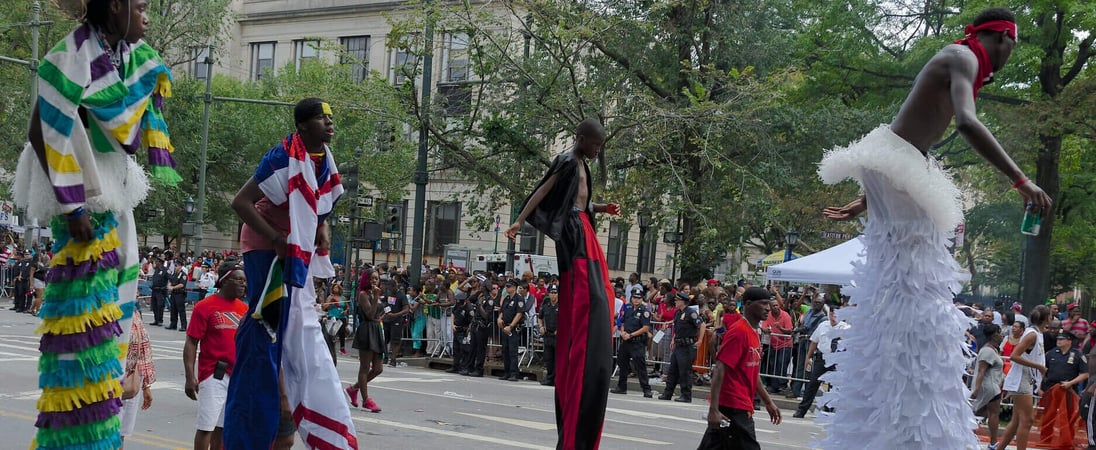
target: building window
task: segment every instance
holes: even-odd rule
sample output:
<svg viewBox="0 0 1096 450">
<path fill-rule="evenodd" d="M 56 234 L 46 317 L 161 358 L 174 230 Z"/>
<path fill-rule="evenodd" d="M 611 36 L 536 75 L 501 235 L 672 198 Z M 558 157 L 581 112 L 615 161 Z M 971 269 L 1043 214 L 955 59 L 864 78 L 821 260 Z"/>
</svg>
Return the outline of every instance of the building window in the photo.
<svg viewBox="0 0 1096 450">
<path fill-rule="evenodd" d="M 538 255 L 543 253 L 544 235 L 531 225 L 527 223 L 524 223 L 521 229 L 520 242 L 518 252 L 528 254 L 536 254 Z"/>
<path fill-rule="evenodd" d="M 655 254 L 657 247 L 657 242 L 658 230 L 651 227 L 640 227 L 640 233 L 639 246 L 637 258 L 637 265 L 636 272 L 643 274 L 654 272 Z"/>
<path fill-rule="evenodd" d="M 369 72 L 369 63 L 368 65 L 370 36 L 354 36 L 352 37 L 345 37 L 341 39 L 342 46 L 344 50 L 343 63 L 348 65 L 350 70 L 350 76 L 353 81 L 358 82 L 365 80 Z"/>
<path fill-rule="evenodd" d="M 276 42 L 251 43 L 251 53 L 252 57 L 251 70 L 251 78 L 254 80 L 261 80 L 264 75 L 268 72 L 272 73 L 274 69 L 274 61 Z"/>
<path fill-rule="evenodd" d="M 625 270 L 624 264 L 626 259 L 627 241 L 627 235 L 628 231 L 627 224 L 620 222 L 610 222 L 609 233 L 606 257 L 609 270 Z"/>
<path fill-rule="evenodd" d="M 444 82 L 459 82 L 468 81 L 472 76 L 469 55 L 469 39 L 467 33 L 451 33 L 446 35 L 445 47 L 443 52 Z"/>
<path fill-rule="evenodd" d="M 320 41 L 318 40 L 296 40 L 294 43 L 294 54 L 295 70 L 299 72 L 302 65 L 309 61 L 317 61 L 319 57 Z"/>
<path fill-rule="evenodd" d="M 395 86 L 401 85 L 406 82 L 408 78 L 416 74 L 418 62 L 416 57 L 409 49 L 393 49 L 391 54 L 389 78 Z"/>
<path fill-rule="evenodd" d="M 209 47 L 200 47 L 195 49 L 195 58 L 192 65 L 192 75 L 197 79 L 205 80 L 209 75 L 210 66 L 209 61 Z"/>
<path fill-rule="evenodd" d="M 426 243 L 424 250 L 424 254 L 439 256 L 444 254 L 445 245 L 459 243 L 460 223 L 460 203 L 454 202 L 430 201 L 427 206 L 426 231 L 425 229 Z"/>
</svg>

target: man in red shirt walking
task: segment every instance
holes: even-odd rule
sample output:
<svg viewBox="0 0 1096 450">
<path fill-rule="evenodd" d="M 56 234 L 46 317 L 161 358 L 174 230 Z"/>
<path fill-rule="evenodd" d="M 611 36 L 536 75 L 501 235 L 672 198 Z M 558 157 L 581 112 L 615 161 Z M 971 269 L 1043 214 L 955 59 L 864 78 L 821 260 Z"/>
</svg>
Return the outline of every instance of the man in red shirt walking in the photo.
<svg viewBox="0 0 1096 450">
<path fill-rule="evenodd" d="M 712 389 L 708 417 L 708 427 L 699 449 L 716 449 L 729 448 L 745 450 L 760 449 L 753 422 L 753 398 L 758 394 L 764 402 L 772 424 L 781 424 L 781 413 L 765 390 L 758 389 L 760 382 L 761 343 L 756 330 L 759 323 L 769 312 L 770 293 L 759 287 L 749 287 L 743 294 L 742 315 L 732 317 L 718 352 L 712 379 L 712 386 L 719 389 Z"/>
<path fill-rule="evenodd" d="M 186 396 L 198 402 L 198 409 L 195 439 L 195 449 L 222 449 L 222 433 L 224 425 L 224 414 L 229 382 L 236 359 L 235 335 L 240 321 L 247 312 L 247 304 L 239 299 L 246 293 L 246 276 L 237 261 L 227 261 L 219 266 L 216 286 L 218 291 L 197 303 L 192 312 L 183 353 Z M 196 377 L 194 371 L 196 358 L 198 371 Z"/>
</svg>

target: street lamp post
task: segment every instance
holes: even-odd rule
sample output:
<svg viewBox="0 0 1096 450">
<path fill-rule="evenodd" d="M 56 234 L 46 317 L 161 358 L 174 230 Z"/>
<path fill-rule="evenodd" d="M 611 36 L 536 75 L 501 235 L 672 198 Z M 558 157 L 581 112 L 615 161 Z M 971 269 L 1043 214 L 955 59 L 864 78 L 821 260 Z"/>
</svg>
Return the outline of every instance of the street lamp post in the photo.
<svg viewBox="0 0 1096 450">
<path fill-rule="evenodd" d="M 637 214 L 637 222 L 640 232 L 640 250 L 637 254 L 637 264 L 635 272 L 642 275 L 645 267 L 645 263 L 648 241 L 647 236 L 649 225 L 649 219 L 645 213 L 641 212 Z"/>
<path fill-rule="evenodd" d="M 195 200 L 189 196 L 184 202 L 184 206 L 185 220 L 182 227 L 182 235 L 187 238 L 183 253 L 189 252 L 190 242 L 190 238 L 195 236 L 195 223 L 191 222 L 191 218 L 195 211 Z"/>
<path fill-rule="evenodd" d="M 794 248 L 798 241 L 798 233 L 794 226 L 787 230 L 785 237 L 786 249 L 785 256 L 783 260 L 785 262 L 789 261 L 793 259 L 793 254 Z"/>
</svg>

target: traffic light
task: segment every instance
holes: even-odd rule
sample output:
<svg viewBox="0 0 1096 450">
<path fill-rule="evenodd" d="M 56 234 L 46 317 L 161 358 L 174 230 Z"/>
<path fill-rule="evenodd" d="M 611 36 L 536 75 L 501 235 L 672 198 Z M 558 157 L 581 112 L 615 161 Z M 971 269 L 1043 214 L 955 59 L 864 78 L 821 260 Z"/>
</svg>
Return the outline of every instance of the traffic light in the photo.
<svg viewBox="0 0 1096 450">
<path fill-rule="evenodd" d="M 402 219 L 403 207 L 400 205 L 389 204 L 386 209 L 385 230 L 389 233 L 402 233 Z"/>
</svg>

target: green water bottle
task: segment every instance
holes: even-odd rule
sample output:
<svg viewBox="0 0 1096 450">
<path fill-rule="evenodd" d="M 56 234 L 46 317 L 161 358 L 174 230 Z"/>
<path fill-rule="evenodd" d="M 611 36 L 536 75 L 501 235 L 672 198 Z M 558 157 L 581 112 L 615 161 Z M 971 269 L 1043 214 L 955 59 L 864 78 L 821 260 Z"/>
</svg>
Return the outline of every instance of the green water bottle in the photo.
<svg viewBox="0 0 1096 450">
<path fill-rule="evenodd" d="M 1025 235 L 1036 236 L 1040 233 L 1041 225 L 1041 212 L 1036 212 L 1032 211 L 1031 204 L 1028 204 L 1021 224 L 1020 232 Z"/>
</svg>

